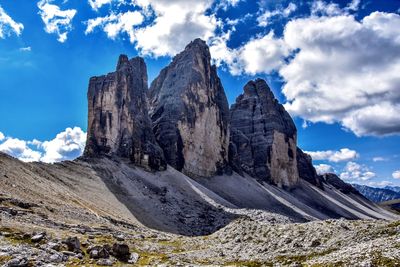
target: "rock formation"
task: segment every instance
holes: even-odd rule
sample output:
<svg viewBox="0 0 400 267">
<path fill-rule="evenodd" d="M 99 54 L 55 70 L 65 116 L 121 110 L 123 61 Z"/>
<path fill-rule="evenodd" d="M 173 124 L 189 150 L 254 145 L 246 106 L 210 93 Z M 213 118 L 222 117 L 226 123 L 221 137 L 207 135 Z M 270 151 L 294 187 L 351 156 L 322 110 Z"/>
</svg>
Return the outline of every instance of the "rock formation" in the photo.
<svg viewBox="0 0 400 267">
<path fill-rule="evenodd" d="M 215 66 L 211 66 L 210 62 L 211 58 L 208 47 L 204 41 L 197 39 L 188 44 L 184 51 L 175 56 L 171 64 L 162 70 L 158 77 L 152 82 L 149 93 L 150 113 L 153 124 L 153 131 L 159 144 L 163 150 L 167 162 L 176 169 L 190 176 L 209 177 L 223 172 L 227 165 L 229 138 L 228 126 L 229 114 L 229 109 L 227 100 Z"/>
<path fill-rule="evenodd" d="M 305 153 L 299 148 L 297 148 L 297 166 L 300 178 L 322 189 L 323 189 L 323 186 L 322 177 L 318 175 L 312 163 L 312 159 L 311 156 Z"/>
<path fill-rule="evenodd" d="M 352 185 L 345 182 L 339 178 L 336 174 L 332 173 L 328 173 L 321 175 L 321 176 L 324 182 L 332 186 L 340 191 L 345 194 L 347 194 L 351 193 L 361 195 Z"/>
<path fill-rule="evenodd" d="M 267 181 L 282 187 L 290 187 L 296 184 L 299 178 L 297 166 L 296 135 L 297 131 L 293 121 L 282 105 L 278 103 L 269 87 L 265 81 L 261 79 L 248 82 L 244 88 L 244 93 L 239 96 L 231 108 L 230 144 L 231 150 L 230 155 L 231 163 L 236 171 L 238 166 L 245 172 L 261 181 Z"/>
<path fill-rule="evenodd" d="M 119 57 L 116 71 L 99 77 L 91 77 L 88 92 L 88 128 L 87 141 L 84 156 L 113 155 L 125 158 L 129 158 L 133 163 L 150 169 L 159 170 L 165 169 L 166 166 L 162 151 L 158 145 L 152 132 L 151 123 L 148 113 L 146 96 L 147 88 L 147 69 L 144 61 L 141 57 L 136 57 L 130 60 L 124 54 Z"/>
</svg>

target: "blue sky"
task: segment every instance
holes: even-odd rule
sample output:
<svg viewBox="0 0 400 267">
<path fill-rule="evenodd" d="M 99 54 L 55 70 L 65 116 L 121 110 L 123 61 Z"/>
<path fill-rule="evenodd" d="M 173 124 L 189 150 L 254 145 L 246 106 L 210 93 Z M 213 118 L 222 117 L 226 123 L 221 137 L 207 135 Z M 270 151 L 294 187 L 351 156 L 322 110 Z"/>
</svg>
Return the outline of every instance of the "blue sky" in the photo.
<svg viewBox="0 0 400 267">
<path fill-rule="evenodd" d="M 89 77 L 113 71 L 119 54 L 123 53 L 132 57 L 140 54 L 147 62 L 150 82 L 190 40 L 199 37 L 207 41 L 227 94 L 228 100 L 232 104 L 246 82 L 257 77 L 266 79 L 277 97 L 294 117 L 298 130 L 298 144 L 304 150 L 310 152 L 319 171 L 334 171 L 346 181 L 381 186 L 387 184 L 400 185 L 400 43 L 400 0 L 376 1 L 351 1 L 217 0 L 62 0 L 10 1 L 0 0 L 0 149 L 25 161 L 38 160 L 50 162 L 73 158 L 79 155 L 84 147 L 87 118 L 86 94 Z"/>
</svg>

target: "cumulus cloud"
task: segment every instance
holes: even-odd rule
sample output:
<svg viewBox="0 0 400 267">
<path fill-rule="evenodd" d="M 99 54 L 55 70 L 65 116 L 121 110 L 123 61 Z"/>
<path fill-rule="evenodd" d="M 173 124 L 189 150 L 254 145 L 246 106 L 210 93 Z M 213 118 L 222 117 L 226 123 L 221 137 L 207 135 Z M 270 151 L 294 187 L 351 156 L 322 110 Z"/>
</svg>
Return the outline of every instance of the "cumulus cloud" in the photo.
<svg viewBox="0 0 400 267">
<path fill-rule="evenodd" d="M 400 170 L 397 170 L 392 173 L 392 177 L 395 179 L 400 179 Z"/>
<path fill-rule="evenodd" d="M 355 162 L 348 162 L 345 167 L 343 171 L 340 175 L 340 178 L 347 181 L 361 181 L 361 182 L 370 180 L 376 176 L 376 174 L 368 169 L 368 167 L 359 164 Z"/>
<path fill-rule="evenodd" d="M 73 128 L 68 128 L 63 132 L 59 133 L 53 140 L 44 142 L 40 145 L 45 151 L 41 161 L 48 162 L 53 162 L 66 160 L 70 159 L 74 159 L 82 154 L 85 146 L 86 138 L 86 134 L 78 126 Z"/>
<path fill-rule="evenodd" d="M 52 4 L 52 0 L 40 0 L 37 5 L 39 9 L 39 13 L 45 25 L 45 32 L 58 35 L 58 41 L 62 43 L 67 40 L 67 35 L 72 29 L 72 20 L 76 14 L 77 11 L 75 9 L 61 10 L 59 6 Z"/>
<path fill-rule="evenodd" d="M 296 115 L 312 122 L 341 123 L 345 128 L 349 129 L 359 136 L 370 135 L 386 135 L 400 133 L 400 103 L 400 75 L 400 28 L 395 26 L 400 24 L 400 16 L 393 13 L 375 12 L 358 21 L 351 15 L 312 17 L 293 20 L 286 25 L 284 35 L 285 43 L 290 47 L 292 51 L 297 50 L 292 60 L 281 68 L 279 72 L 286 82 L 283 88 L 283 92 L 289 101 L 285 106 L 292 115 Z"/>
<path fill-rule="evenodd" d="M 11 35 L 13 33 L 19 36 L 24 28 L 23 24 L 15 21 L 6 13 L 4 9 L 0 6 L 0 38 L 3 39 L 7 36 Z"/>
<path fill-rule="evenodd" d="M 41 161 L 51 163 L 59 161 L 75 159 L 83 153 L 86 140 L 86 133 L 82 131 L 78 126 L 73 128 L 68 128 L 64 131 L 56 135 L 54 139 L 42 142 L 38 140 L 34 139 L 30 141 L 21 140 L 16 138 L 6 137 L 0 135 L 0 141 L 5 140 L 4 142 L 0 143 L 0 151 L 8 154 L 26 162 L 37 161 Z"/>
<path fill-rule="evenodd" d="M 314 160 L 326 160 L 332 162 L 339 162 L 352 160 L 356 159 L 359 155 L 358 154 L 355 150 L 352 150 L 347 148 L 343 148 L 338 151 L 329 150 L 323 151 L 305 151 L 305 153 L 309 154 L 312 158 Z"/>
<path fill-rule="evenodd" d="M 321 164 L 317 165 L 314 165 L 315 168 L 317 172 L 317 174 L 321 175 L 327 173 L 332 173 L 334 172 L 334 168 L 330 165 L 326 164 Z"/>
<path fill-rule="evenodd" d="M 297 10 L 297 5 L 291 2 L 291 3 L 287 4 L 289 5 L 285 8 L 280 8 L 270 11 L 272 10 L 267 10 L 265 11 L 257 18 L 258 26 L 265 27 L 269 25 L 270 21 L 273 17 L 289 17 L 293 12 Z"/>
<path fill-rule="evenodd" d="M 144 18 L 140 12 L 136 11 L 128 11 L 124 13 L 114 14 L 104 17 L 98 17 L 94 19 L 89 19 L 87 22 L 87 27 L 85 31 L 85 35 L 91 33 L 97 27 L 101 27 L 110 39 L 114 39 L 122 32 L 126 33 L 130 37 L 130 41 L 133 42 L 135 39 L 134 26 L 139 25 L 143 22 Z"/>
<path fill-rule="evenodd" d="M 26 141 L 17 139 L 18 138 L 7 138 L 4 142 L 0 144 L 0 151 L 1 151 L 19 159 L 26 162 L 37 161 L 39 161 L 41 157 L 41 153 L 37 151 L 32 150 L 28 145 Z"/>
<path fill-rule="evenodd" d="M 136 48 L 141 50 L 142 54 L 157 56 L 172 56 L 180 51 L 192 40 L 196 38 L 201 38 L 207 40 L 213 36 L 219 23 L 214 14 L 205 14 L 212 4 L 212 0 L 165 0 L 159 1 L 151 0 L 145 1 L 137 1 L 143 9 L 152 9 L 156 17 L 153 23 L 136 31 Z"/>
<path fill-rule="evenodd" d="M 0 133 L 0 141 L 4 140 L 5 138 L 4 134 L 1 132 Z"/>
</svg>

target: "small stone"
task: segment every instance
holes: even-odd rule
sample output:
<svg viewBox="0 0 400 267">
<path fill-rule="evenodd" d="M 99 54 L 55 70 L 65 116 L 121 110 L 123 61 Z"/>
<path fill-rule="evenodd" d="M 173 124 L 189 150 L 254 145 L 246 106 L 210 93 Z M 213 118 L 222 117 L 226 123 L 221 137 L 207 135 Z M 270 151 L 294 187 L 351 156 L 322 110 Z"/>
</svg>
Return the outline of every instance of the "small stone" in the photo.
<svg viewBox="0 0 400 267">
<path fill-rule="evenodd" d="M 80 251 L 80 242 L 78 238 L 76 237 L 69 237 L 64 241 L 62 242 L 67 245 L 69 251 Z"/>
<path fill-rule="evenodd" d="M 320 240 L 316 239 L 315 239 L 311 242 L 310 247 L 316 247 L 321 245 L 321 244 Z"/>
<path fill-rule="evenodd" d="M 124 241 L 125 239 L 124 235 L 120 234 L 118 235 L 115 236 L 115 237 L 117 241 Z"/>
<path fill-rule="evenodd" d="M 37 243 L 41 241 L 46 235 L 46 233 L 45 232 L 41 232 L 41 233 L 36 234 L 32 236 L 31 241 L 35 243 Z"/>
<path fill-rule="evenodd" d="M 25 258 L 16 258 L 9 261 L 6 265 L 6 266 L 11 267 L 27 267 L 28 265 L 28 259 L 24 257 Z"/>
<path fill-rule="evenodd" d="M 133 264 L 134 264 L 138 261 L 140 256 L 139 255 L 139 254 L 133 252 L 133 254 L 132 252 L 129 258 L 128 263 Z"/>
<path fill-rule="evenodd" d="M 101 259 L 97 261 L 97 265 L 104 266 L 111 266 L 113 265 L 113 261 L 109 259 Z"/>
</svg>

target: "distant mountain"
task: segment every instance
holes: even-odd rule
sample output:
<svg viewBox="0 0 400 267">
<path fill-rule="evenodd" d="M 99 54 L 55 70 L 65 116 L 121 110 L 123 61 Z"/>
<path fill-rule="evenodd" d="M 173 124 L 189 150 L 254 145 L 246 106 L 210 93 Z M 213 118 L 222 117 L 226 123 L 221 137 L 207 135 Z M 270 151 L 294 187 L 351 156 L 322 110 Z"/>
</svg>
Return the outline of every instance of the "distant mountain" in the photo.
<svg viewBox="0 0 400 267">
<path fill-rule="evenodd" d="M 388 189 L 394 191 L 398 193 L 400 193 L 400 186 L 386 186 L 383 188 Z"/>
<path fill-rule="evenodd" d="M 354 187 L 363 195 L 370 200 L 376 203 L 392 200 L 396 199 L 400 199 L 400 193 L 393 190 L 386 188 L 388 187 L 382 188 L 376 188 L 364 185 L 353 184 L 353 188 Z M 399 187 L 396 189 L 400 189 Z"/>
</svg>

